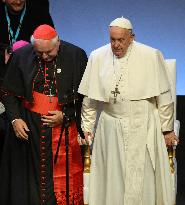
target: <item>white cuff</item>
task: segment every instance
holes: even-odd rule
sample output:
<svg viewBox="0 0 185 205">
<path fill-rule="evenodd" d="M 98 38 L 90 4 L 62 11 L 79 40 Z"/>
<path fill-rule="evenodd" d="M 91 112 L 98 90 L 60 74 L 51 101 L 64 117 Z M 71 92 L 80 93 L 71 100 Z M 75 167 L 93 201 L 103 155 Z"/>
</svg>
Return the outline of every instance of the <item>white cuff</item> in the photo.
<svg viewBox="0 0 185 205">
<path fill-rule="evenodd" d="M 11 124 L 13 125 L 16 120 L 17 120 L 19 119 L 15 119 L 13 120 L 12 120 Z"/>
</svg>

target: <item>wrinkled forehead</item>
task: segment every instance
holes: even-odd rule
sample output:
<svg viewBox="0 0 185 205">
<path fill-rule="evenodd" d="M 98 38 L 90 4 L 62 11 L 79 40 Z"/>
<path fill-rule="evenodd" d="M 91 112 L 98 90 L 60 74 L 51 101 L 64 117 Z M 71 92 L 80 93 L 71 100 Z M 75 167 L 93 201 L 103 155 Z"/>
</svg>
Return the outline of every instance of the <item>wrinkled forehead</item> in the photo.
<svg viewBox="0 0 185 205">
<path fill-rule="evenodd" d="M 131 32 L 131 30 L 123 28 L 117 27 L 118 26 L 113 26 L 109 28 L 110 34 L 110 36 L 126 36 L 130 34 Z"/>
<path fill-rule="evenodd" d="M 40 40 L 36 40 L 34 44 L 34 47 L 36 51 L 43 52 L 47 52 L 52 50 L 56 47 L 57 43 L 54 43 L 50 40 L 46 40 L 38 39 Z"/>
</svg>

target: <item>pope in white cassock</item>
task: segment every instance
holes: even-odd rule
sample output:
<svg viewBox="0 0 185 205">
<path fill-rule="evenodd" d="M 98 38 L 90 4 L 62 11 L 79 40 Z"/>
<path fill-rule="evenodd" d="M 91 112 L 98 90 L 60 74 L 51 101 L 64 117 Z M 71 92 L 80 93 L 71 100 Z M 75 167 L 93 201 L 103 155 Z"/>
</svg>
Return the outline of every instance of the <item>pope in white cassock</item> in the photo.
<svg viewBox="0 0 185 205">
<path fill-rule="evenodd" d="M 178 140 L 173 131 L 173 118 L 174 108 L 165 63 L 162 55 L 160 51 L 135 41 L 131 22 L 123 17 L 118 18 L 111 22 L 109 26 L 110 38 L 110 44 L 104 46 L 97 49 L 91 53 L 86 69 L 79 88 L 79 93 L 85 95 L 82 108 L 82 127 L 87 140 L 91 136 L 95 135 L 92 157 L 90 178 L 89 205 L 173 205 L 173 194 L 170 169 L 166 145 L 170 146 L 177 142 Z M 94 127 L 99 104 L 101 104 L 102 109 L 95 133 L 94 132 Z"/>
</svg>

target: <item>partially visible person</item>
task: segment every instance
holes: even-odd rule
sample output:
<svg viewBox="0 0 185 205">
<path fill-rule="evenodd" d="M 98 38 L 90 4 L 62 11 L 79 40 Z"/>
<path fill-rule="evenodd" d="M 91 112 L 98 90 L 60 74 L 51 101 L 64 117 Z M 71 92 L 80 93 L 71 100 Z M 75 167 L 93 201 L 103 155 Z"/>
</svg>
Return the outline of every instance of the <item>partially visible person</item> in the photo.
<svg viewBox="0 0 185 205">
<path fill-rule="evenodd" d="M 8 125 L 7 118 L 4 105 L 3 105 L 1 97 L 2 97 L 3 93 L 2 94 L 0 90 L 0 161 L 1 159 L 1 155 L 4 143 L 4 139 L 7 128 L 8 130 Z M 14 53 L 17 49 L 22 47 L 28 44 L 30 44 L 26 41 L 21 40 L 16 42 L 15 42 L 12 47 L 5 48 L 5 56 L 4 61 L 5 59 L 5 65 L 7 66 L 8 61 L 10 57 L 12 54 L 13 51 Z"/>
<path fill-rule="evenodd" d="M 62 40 L 60 41 L 55 29 L 48 25 L 40 25 L 34 32 L 31 39 L 32 44 L 19 49 L 13 54 L 3 84 L 3 89 L 7 92 L 3 99 L 9 121 L 12 125 L 6 140 L 0 168 L 0 204 L 3 205 L 61 205 L 66 204 L 66 168 L 65 137 L 63 132 L 60 147 L 59 142 L 61 134 L 61 129 L 68 124 L 65 123 L 68 118 L 69 132 L 69 197 L 70 205 L 83 205 L 83 166 L 80 146 L 78 145 L 77 138 L 78 130 L 80 133 L 80 116 L 82 97 L 77 91 L 80 81 L 86 66 L 87 58 L 86 53 L 80 48 Z M 56 155 L 58 146 L 59 148 L 58 156 Z M 57 159 L 55 164 L 53 159 Z"/>
<path fill-rule="evenodd" d="M 0 80 L 2 80 L 4 75 L 6 71 L 5 68 L 6 67 L 4 63 L 6 61 L 4 60 L 5 54 L 5 49 L 8 48 L 12 47 L 13 43 L 14 43 L 19 40 L 24 40 L 29 42 L 32 34 L 36 27 L 42 24 L 47 24 L 53 26 L 53 22 L 49 12 L 49 1 L 47 0 L 0 0 L 0 12 L 1 16 L 0 27 Z"/>
<path fill-rule="evenodd" d="M 13 52 L 20 48 L 29 44 L 29 42 L 22 40 L 18 40 L 20 41 L 15 42 L 12 47 L 12 50 Z"/>
<path fill-rule="evenodd" d="M 79 88 L 79 92 L 85 96 L 82 107 L 82 127 L 87 141 L 93 137 L 98 105 L 102 104 L 102 109 L 95 134 L 90 177 L 89 205 L 162 205 L 173 205 L 173 193 L 169 161 L 166 146 L 171 146 L 179 141 L 174 132 L 174 105 L 172 100 L 170 87 L 166 71 L 165 62 L 160 51 L 143 44 L 136 42 L 131 23 L 128 19 L 122 18 L 117 18 L 111 22 L 109 27 L 110 43 L 92 52 Z"/>
<path fill-rule="evenodd" d="M 42 24 L 47 24 L 52 26 L 53 27 L 54 25 L 51 17 L 49 11 L 49 1 L 47 0 L 38 0 L 40 1 L 34 0 L 3 0 L 0 4 L 1 21 L 0 24 L 0 43 L 11 45 L 17 41 L 20 40 L 30 41 L 30 38 L 32 34 L 36 27 Z"/>
<path fill-rule="evenodd" d="M 29 42 L 22 40 L 18 40 L 20 41 L 16 41 L 12 46 L 13 47 L 7 47 L 5 50 L 5 64 L 7 64 L 10 57 L 12 53 L 16 51 L 18 49 L 28 44 L 29 44 Z"/>
<path fill-rule="evenodd" d="M 7 66 L 6 65 L 7 60 L 11 52 L 12 46 L 15 42 L 20 40 L 29 41 L 32 34 L 35 28 L 40 25 L 45 23 L 53 26 L 53 22 L 49 12 L 49 1 L 47 0 L 0 0 L 0 88 L 1 90 L 1 85 L 5 75 Z M 4 137 L 4 132 L 1 127 L 1 124 L 3 128 L 5 123 L 1 122 L 0 129 L 1 137 L 2 141 Z M 2 119 L 4 119 L 4 115 L 0 117 Z"/>
</svg>

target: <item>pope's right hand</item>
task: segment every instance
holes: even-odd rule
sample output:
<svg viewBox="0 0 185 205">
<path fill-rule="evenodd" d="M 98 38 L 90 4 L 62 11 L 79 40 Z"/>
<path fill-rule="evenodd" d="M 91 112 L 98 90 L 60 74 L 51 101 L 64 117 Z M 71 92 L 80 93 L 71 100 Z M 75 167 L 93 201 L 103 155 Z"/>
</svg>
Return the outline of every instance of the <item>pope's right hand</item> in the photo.
<svg viewBox="0 0 185 205">
<path fill-rule="evenodd" d="M 86 144 L 91 145 L 94 137 L 92 133 L 88 132 L 84 132 L 84 133 Z"/>
<path fill-rule="evenodd" d="M 15 134 L 18 138 L 24 140 L 28 140 L 28 136 L 29 135 L 26 133 L 30 131 L 26 123 L 21 119 L 16 119 L 12 124 Z"/>
</svg>

